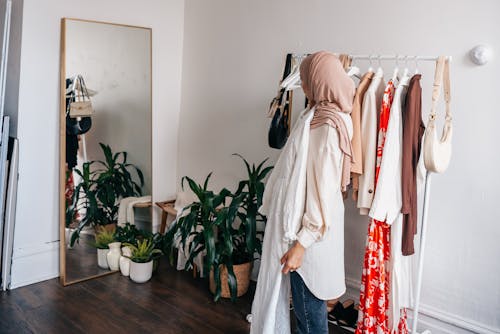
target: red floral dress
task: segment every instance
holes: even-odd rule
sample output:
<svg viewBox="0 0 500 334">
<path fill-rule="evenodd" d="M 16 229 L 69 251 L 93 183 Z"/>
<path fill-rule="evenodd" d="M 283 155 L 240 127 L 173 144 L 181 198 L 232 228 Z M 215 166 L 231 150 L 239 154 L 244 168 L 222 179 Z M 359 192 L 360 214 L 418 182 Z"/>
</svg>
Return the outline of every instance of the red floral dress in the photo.
<svg viewBox="0 0 500 334">
<path fill-rule="evenodd" d="M 390 225 L 377 220 L 371 219 L 369 226 L 363 268 L 361 283 L 359 315 L 356 332 L 358 334 L 377 334 L 390 332 L 388 312 L 389 308 L 390 274 L 389 262 L 390 254 Z M 380 116 L 377 149 L 376 171 L 375 176 L 375 186 L 378 179 L 383 151 L 389 119 L 390 111 L 394 95 L 395 88 L 392 80 L 387 84 L 383 97 Z M 406 312 L 403 311 L 398 330 L 399 333 L 408 333 L 406 322 Z"/>
</svg>

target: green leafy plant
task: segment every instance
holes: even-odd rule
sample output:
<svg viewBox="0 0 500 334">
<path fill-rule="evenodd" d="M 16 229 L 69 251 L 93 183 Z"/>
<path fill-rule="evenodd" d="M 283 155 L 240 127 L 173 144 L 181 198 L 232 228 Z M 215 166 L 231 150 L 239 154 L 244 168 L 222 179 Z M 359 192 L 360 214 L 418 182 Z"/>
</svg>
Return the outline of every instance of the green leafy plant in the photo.
<svg viewBox="0 0 500 334">
<path fill-rule="evenodd" d="M 140 263 L 146 263 L 154 259 L 155 256 L 161 256 L 162 252 L 160 249 L 155 248 L 155 244 L 152 238 L 146 238 L 141 240 L 137 240 L 137 244 L 126 243 L 125 246 L 128 246 L 131 250 L 131 256 L 129 257 L 133 262 Z"/>
<path fill-rule="evenodd" d="M 129 223 L 127 223 L 123 226 L 117 226 L 115 234 L 115 239 L 123 244 L 128 243 L 133 244 L 135 243 L 137 239 L 141 239 L 147 236 L 147 232 L 138 229 L 136 226 Z"/>
<path fill-rule="evenodd" d="M 254 254 L 261 252 L 261 241 L 258 237 L 257 226 L 258 221 L 265 221 L 265 217 L 258 213 L 258 209 L 262 203 L 262 197 L 264 189 L 263 180 L 273 167 L 263 167 L 267 159 L 257 166 L 250 166 L 244 158 L 238 155 L 246 164 L 249 178 L 240 182 L 236 194 L 231 194 L 225 187 L 217 194 L 207 188 L 212 173 L 209 174 L 202 185 L 185 176 L 182 180 L 182 189 L 186 180 L 197 200 L 183 209 L 183 215 L 174 223 L 166 234 L 164 240 L 165 253 L 173 255 L 172 251 L 176 237 L 180 238 L 180 245 L 187 251 L 186 269 L 191 267 L 195 258 L 202 252 L 206 252 L 203 263 L 205 272 L 214 271 L 214 278 L 216 286 L 214 300 L 217 301 L 221 295 L 221 266 L 226 266 L 228 274 L 228 282 L 232 300 L 236 300 L 237 290 L 237 282 L 232 266 L 249 262 L 254 259 Z M 226 198 L 230 198 L 229 204 L 225 206 Z M 186 250 L 186 243 L 190 243 L 188 249 Z"/>
<path fill-rule="evenodd" d="M 246 252 L 252 255 L 256 253 L 261 254 L 262 246 L 261 238 L 264 231 L 257 231 L 257 222 L 261 222 L 266 223 L 266 217 L 258 212 L 258 210 L 262 204 L 262 200 L 265 187 L 264 180 L 267 175 L 275 167 L 271 166 L 264 167 L 268 159 L 263 160 L 257 167 L 255 164 L 250 165 L 244 157 L 238 154 L 232 154 L 242 159 L 246 167 L 247 173 L 247 179 L 240 182 L 234 197 L 242 196 L 241 201 L 241 210 L 238 211 L 238 217 L 242 223 L 240 224 L 241 233 L 245 238 Z"/>
<path fill-rule="evenodd" d="M 81 231 L 85 226 L 91 226 L 113 224 L 117 222 L 118 210 L 119 201 L 123 198 L 131 196 L 139 196 L 143 194 L 141 188 L 144 184 L 144 179 L 142 171 L 134 165 L 127 162 L 127 152 L 121 152 L 113 153 L 110 146 L 100 143 L 105 159 L 104 160 L 92 161 L 84 163 L 81 170 L 75 167 L 74 171 L 81 177 L 81 182 L 76 185 L 73 197 L 72 204 L 67 207 L 66 217 L 73 217 L 74 211 L 85 209 L 86 211 L 77 228 L 72 235 L 70 244 L 73 246 L 78 239 Z M 137 176 L 138 181 L 136 181 L 129 170 L 134 171 Z"/>
<path fill-rule="evenodd" d="M 115 232 L 115 230 L 114 229 L 110 230 L 106 229 L 107 228 L 101 226 L 96 233 L 95 238 L 95 242 L 93 243 L 94 247 L 98 248 L 99 249 L 107 249 L 109 244 L 116 241 L 114 236 Z"/>
</svg>

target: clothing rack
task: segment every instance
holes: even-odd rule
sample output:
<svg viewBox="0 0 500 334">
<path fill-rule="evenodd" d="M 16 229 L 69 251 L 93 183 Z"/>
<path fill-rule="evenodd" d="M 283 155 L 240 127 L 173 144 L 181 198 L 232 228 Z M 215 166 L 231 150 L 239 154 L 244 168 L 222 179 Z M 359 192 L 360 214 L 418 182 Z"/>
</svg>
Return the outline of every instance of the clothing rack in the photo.
<svg viewBox="0 0 500 334">
<path fill-rule="evenodd" d="M 374 54 L 370 55 L 350 55 L 350 57 L 354 60 L 395 60 L 393 61 L 401 60 L 430 61 L 435 61 L 439 58 L 435 56 L 419 56 L 397 55 L 377 55 Z M 452 60 L 452 56 L 447 56 L 446 59 L 450 61 Z"/>
<path fill-rule="evenodd" d="M 423 211 L 421 225 L 421 232 L 418 263 L 416 288 L 415 297 L 415 301 L 413 309 L 413 319 L 410 333 L 419 334 L 417 331 L 418 320 L 423 272 L 424 259 L 428 214 L 429 198 L 430 196 L 431 172 L 426 172 L 424 191 L 424 196 Z M 353 60 L 382 61 L 404 61 L 412 60 L 416 62 L 421 61 L 437 61 L 438 57 L 437 56 L 403 55 L 398 54 L 390 55 L 373 54 L 359 55 L 348 55 Z M 292 56 L 301 60 L 310 54 L 305 53 L 293 53 Z M 452 61 L 452 56 L 446 56 L 446 60 L 450 62 Z M 430 334 L 430 330 L 424 330 L 421 334 Z"/>
<path fill-rule="evenodd" d="M 405 55 L 393 54 L 395 55 L 366 54 L 368 55 L 349 55 L 352 60 L 356 60 L 383 61 L 381 60 L 388 61 L 397 61 L 401 60 L 403 61 L 407 60 L 420 61 L 435 61 L 439 58 L 437 56 L 433 56 Z M 293 56 L 299 58 L 304 58 L 310 54 L 304 53 L 305 54 L 297 53 L 293 53 Z M 448 56 L 445 58 L 451 62 L 453 57 Z"/>
</svg>

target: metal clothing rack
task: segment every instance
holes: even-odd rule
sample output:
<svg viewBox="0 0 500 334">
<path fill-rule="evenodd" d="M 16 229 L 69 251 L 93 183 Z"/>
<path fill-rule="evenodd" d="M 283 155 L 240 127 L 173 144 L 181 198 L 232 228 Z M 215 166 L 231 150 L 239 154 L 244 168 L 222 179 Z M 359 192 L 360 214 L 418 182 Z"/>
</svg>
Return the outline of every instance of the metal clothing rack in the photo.
<svg viewBox="0 0 500 334">
<path fill-rule="evenodd" d="M 411 333 L 418 334 L 417 330 L 419 310 L 420 308 L 420 300 L 423 272 L 424 258 L 428 216 L 428 210 L 430 193 L 431 177 L 431 172 L 427 172 L 426 174 L 424 190 L 424 196 L 423 211 L 421 225 L 421 232 L 418 263 L 416 289 L 415 296 L 416 294 L 415 303 L 413 309 L 413 318 L 411 330 Z M 352 60 L 356 60 L 383 61 L 396 61 L 396 63 L 401 60 L 404 61 L 412 60 L 416 62 L 421 61 L 431 61 L 435 62 L 438 58 L 437 56 L 426 56 L 414 55 L 412 56 L 395 54 L 393 55 L 385 55 L 375 54 L 359 55 L 353 54 L 355 55 L 349 55 Z M 309 54 L 292 53 L 294 57 L 302 59 Z M 446 59 L 451 62 L 453 57 L 447 55 Z M 421 333 L 424 334 L 430 334 L 430 330 L 426 330 Z"/>
</svg>

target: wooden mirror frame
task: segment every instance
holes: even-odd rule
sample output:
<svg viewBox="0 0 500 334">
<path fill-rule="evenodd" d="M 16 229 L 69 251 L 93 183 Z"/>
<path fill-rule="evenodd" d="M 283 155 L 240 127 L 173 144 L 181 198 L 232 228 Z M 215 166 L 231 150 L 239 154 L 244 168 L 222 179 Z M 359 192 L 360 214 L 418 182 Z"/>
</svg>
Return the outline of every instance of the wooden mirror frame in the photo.
<svg viewBox="0 0 500 334">
<path fill-rule="evenodd" d="M 152 78 L 153 73 L 152 68 L 153 64 L 152 53 L 152 29 L 147 27 L 138 26 L 91 20 L 72 18 L 61 18 L 61 25 L 60 54 L 60 113 L 59 152 L 60 163 L 59 180 L 59 231 L 60 235 L 59 250 L 59 258 L 60 272 L 59 281 L 64 287 L 73 284 L 119 272 L 119 270 L 115 271 L 111 271 L 71 281 L 66 281 L 66 252 L 65 221 L 66 201 L 65 197 L 66 181 L 66 80 L 66 21 L 76 21 L 101 24 L 113 25 L 117 26 L 148 30 L 150 39 L 149 43 L 150 79 L 150 88 L 151 140 L 150 144 L 151 152 L 151 197 L 153 193 L 153 157 L 152 159 L 153 152 L 152 148 L 153 138 L 153 106 L 152 93 L 153 89 Z M 150 212 L 151 221 L 153 222 L 153 205 L 150 205 Z M 152 198 L 151 203 L 154 203 Z"/>
</svg>

